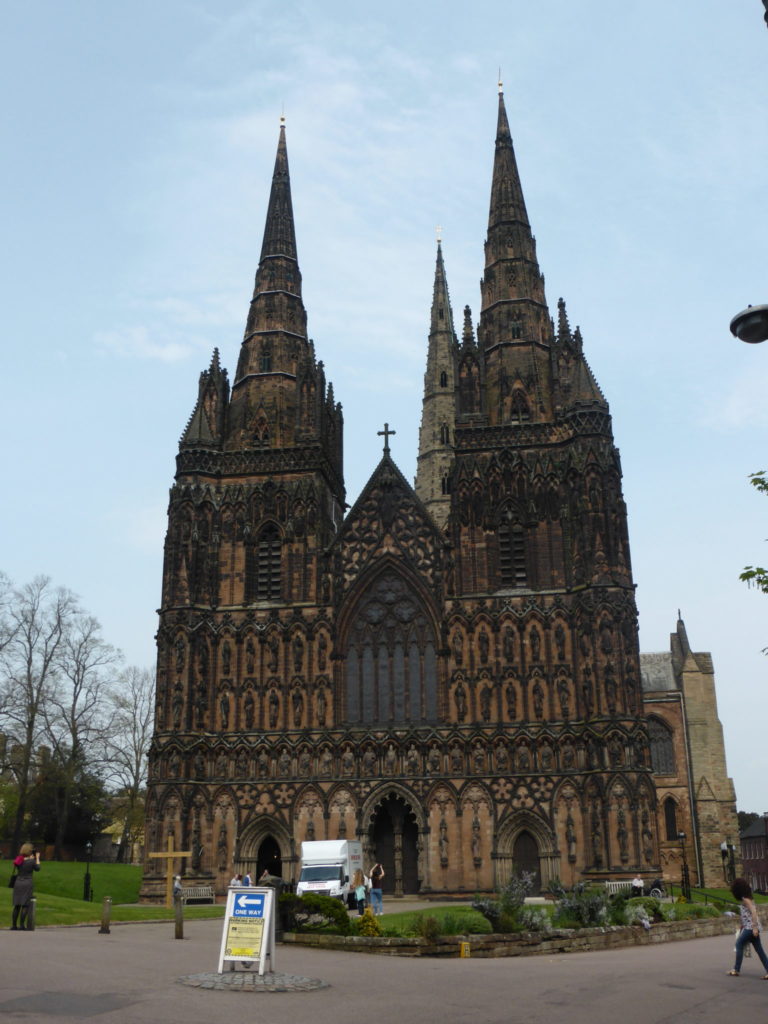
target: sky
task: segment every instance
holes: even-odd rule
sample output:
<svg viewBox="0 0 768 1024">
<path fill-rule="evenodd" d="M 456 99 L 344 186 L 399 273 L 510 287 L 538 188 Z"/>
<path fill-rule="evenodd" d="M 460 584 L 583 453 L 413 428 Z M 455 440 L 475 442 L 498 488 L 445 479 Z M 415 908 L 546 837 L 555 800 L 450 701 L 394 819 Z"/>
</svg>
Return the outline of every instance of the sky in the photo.
<svg viewBox="0 0 768 1024">
<path fill-rule="evenodd" d="M 552 311 L 561 295 L 610 407 L 623 468 L 643 651 L 665 651 L 680 609 L 693 649 L 713 653 L 728 762 L 740 809 L 765 812 L 768 598 L 738 582 L 743 566 L 768 562 L 768 502 L 748 484 L 749 473 L 768 468 L 768 347 L 738 343 L 729 332 L 730 318 L 749 304 L 767 303 L 768 37 L 761 0 L 560 0 L 392 1 L 387 4 L 245 0 L 134 0 L 129 6 L 86 0 L 33 0 L 4 7 L 0 84 L 4 98 L 0 136 L 0 200 L 5 244 L 0 255 L 0 295 L 5 329 L 0 566 L 18 585 L 42 573 L 74 591 L 132 665 L 153 664 L 167 504 L 178 440 L 196 401 L 198 379 L 216 345 L 232 379 L 257 267 L 281 114 L 285 114 L 298 249 L 311 336 L 344 411 L 346 494 L 352 504 L 380 458 L 383 422 L 394 428 L 392 455 L 408 479 L 414 477 L 434 267 L 436 228 L 439 224 L 454 315 L 459 330 L 465 303 L 478 318 L 500 73 L 525 196 Z"/>
</svg>

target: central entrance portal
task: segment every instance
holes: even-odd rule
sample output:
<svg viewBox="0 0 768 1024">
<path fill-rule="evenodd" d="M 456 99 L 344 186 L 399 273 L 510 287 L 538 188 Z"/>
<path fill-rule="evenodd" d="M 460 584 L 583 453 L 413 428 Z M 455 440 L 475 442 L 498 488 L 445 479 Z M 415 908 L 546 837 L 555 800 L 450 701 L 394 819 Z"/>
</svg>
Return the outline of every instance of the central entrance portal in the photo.
<svg viewBox="0 0 768 1024">
<path fill-rule="evenodd" d="M 418 871 L 418 828 L 415 816 L 405 801 L 391 793 L 377 808 L 370 830 L 371 844 L 375 859 L 380 861 L 385 871 L 382 887 L 384 893 L 397 896 L 418 893 L 420 886 Z M 366 865 L 367 871 L 372 865 Z"/>
</svg>

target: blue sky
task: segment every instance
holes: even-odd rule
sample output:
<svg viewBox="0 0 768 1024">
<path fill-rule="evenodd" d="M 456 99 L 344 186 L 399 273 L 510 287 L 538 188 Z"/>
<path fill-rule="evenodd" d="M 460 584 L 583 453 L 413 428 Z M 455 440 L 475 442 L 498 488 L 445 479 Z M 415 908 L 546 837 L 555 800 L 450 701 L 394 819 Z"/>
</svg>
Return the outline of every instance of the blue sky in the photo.
<svg viewBox="0 0 768 1024">
<path fill-rule="evenodd" d="M 610 404 L 623 466 L 643 650 L 665 650 L 680 607 L 693 647 L 713 653 L 729 763 L 741 808 L 762 811 L 766 755 L 768 598 L 746 589 L 736 578 L 744 565 L 768 560 L 768 503 L 747 485 L 748 473 L 768 467 L 768 347 L 739 344 L 728 333 L 729 318 L 748 304 L 768 302 L 766 207 L 768 34 L 759 0 L 616 0 L 390 3 L 369 16 L 362 4 L 188 0 L 130 4 L 43 0 L 6 6 L 0 69 L 5 100 L 0 145 L 5 245 L 0 270 L 5 336 L 2 567 L 18 583 L 44 572 L 75 591 L 132 664 L 152 663 L 167 500 L 178 442 L 214 345 L 233 374 L 257 264 L 280 117 L 285 110 L 299 254 L 311 335 L 345 411 L 347 499 L 352 503 L 380 456 L 382 423 L 393 425 L 392 454 L 408 478 L 413 478 L 438 223 L 455 317 L 468 302 L 477 318 L 491 172 L 499 68 L 550 308 L 564 295 L 571 323 L 581 325 L 587 357 Z"/>
</svg>

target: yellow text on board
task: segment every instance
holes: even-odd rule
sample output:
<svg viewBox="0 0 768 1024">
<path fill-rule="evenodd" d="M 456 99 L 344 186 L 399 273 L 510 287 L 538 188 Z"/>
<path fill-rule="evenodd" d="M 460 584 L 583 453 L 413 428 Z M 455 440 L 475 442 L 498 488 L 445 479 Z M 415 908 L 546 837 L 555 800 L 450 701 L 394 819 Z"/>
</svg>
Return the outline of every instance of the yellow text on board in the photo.
<svg viewBox="0 0 768 1024">
<path fill-rule="evenodd" d="M 225 947 L 225 956 L 256 960 L 260 959 L 264 928 L 264 918 L 229 918 Z"/>
</svg>

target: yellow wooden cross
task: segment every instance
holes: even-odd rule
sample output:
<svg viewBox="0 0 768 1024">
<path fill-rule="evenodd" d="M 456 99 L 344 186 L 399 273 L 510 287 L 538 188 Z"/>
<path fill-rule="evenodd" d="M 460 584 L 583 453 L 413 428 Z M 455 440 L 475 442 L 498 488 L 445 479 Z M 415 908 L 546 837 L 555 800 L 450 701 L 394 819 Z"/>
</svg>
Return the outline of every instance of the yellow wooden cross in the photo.
<svg viewBox="0 0 768 1024">
<path fill-rule="evenodd" d="M 154 859 L 158 858 L 167 860 L 166 898 L 166 905 L 170 908 L 173 904 L 173 888 L 174 866 L 174 859 L 190 856 L 192 855 L 191 851 L 182 851 L 174 850 L 174 837 L 172 834 L 167 837 L 167 852 L 162 852 L 150 853 L 149 857 Z"/>
</svg>

